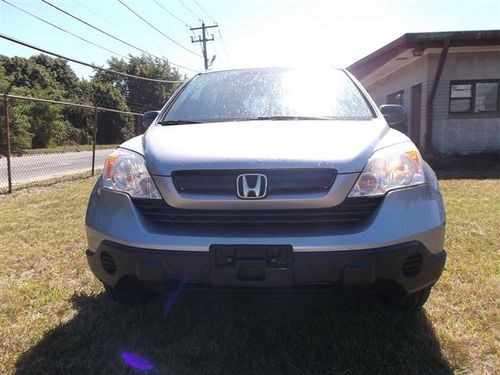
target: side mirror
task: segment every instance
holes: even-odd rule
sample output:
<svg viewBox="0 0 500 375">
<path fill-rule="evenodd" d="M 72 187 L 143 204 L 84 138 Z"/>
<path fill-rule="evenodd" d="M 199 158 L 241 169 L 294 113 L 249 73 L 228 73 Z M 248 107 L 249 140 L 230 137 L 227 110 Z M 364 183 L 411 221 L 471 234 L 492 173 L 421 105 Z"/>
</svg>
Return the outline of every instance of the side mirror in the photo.
<svg viewBox="0 0 500 375">
<path fill-rule="evenodd" d="M 160 112 L 159 110 L 154 110 L 156 111 L 148 111 L 144 113 L 143 112 L 142 123 L 144 128 L 146 128 L 150 126 L 152 122 L 156 119 Z"/>
<path fill-rule="evenodd" d="M 389 126 L 393 127 L 397 127 L 398 125 L 402 125 L 406 120 L 406 111 L 404 107 L 400 105 L 392 104 L 380 105 L 380 110 L 387 122 Z"/>
</svg>

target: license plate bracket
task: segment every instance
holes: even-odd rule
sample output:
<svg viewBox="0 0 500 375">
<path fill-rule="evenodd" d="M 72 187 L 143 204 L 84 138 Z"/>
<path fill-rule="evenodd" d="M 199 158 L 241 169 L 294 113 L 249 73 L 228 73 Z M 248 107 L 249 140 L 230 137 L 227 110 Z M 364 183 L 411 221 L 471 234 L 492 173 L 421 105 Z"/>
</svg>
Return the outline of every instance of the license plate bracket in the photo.
<svg viewBox="0 0 500 375">
<path fill-rule="evenodd" d="M 210 274 L 212 285 L 217 286 L 257 286 L 284 287 L 291 286 L 293 280 L 292 261 L 293 249 L 291 245 L 212 245 L 210 248 Z"/>
</svg>

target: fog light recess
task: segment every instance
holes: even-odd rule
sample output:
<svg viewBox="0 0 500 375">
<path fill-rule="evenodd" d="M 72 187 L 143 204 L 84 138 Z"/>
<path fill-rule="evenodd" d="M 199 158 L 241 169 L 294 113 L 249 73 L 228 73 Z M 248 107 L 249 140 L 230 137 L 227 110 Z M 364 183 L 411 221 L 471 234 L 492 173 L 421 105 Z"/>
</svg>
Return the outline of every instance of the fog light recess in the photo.
<svg viewBox="0 0 500 375">
<path fill-rule="evenodd" d="M 105 251 L 101 253 L 101 261 L 103 269 L 109 274 L 112 275 L 116 272 L 116 266 L 115 262 L 113 258 L 109 253 Z"/>
<path fill-rule="evenodd" d="M 405 262 L 402 265 L 402 272 L 405 277 L 413 277 L 417 275 L 420 271 L 422 267 L 423 260 L 423 256 L 422 255 L 418 253 L 414 253 L 406 258 Z"/>
</svg>

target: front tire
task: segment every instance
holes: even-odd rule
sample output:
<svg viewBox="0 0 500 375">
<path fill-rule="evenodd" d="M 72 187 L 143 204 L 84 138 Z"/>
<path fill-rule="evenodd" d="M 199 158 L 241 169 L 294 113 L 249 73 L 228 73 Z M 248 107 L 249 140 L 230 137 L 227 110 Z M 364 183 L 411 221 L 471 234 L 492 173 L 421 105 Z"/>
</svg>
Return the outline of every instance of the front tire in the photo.
<svg viewBox="0 0 500 375">
<path fill-rule="evenodd" d="M 107 296 L 115 302 L 126 305 L 141 305 L 147 302 L 153 298 L 155 294 L 148 290 L 142 288 L 136 287 L 123 288 L 118 286 L 114 287 L 103 283 Z"/>
<path fill-rule="evenodd" d="M 380 296 L 383 303 L 391 307 L 397 308 L 403 310 L 413 311 L 417 311 L 421 309 L 424 305 L 428 299 L 432 288 L 432 286 L 429 286 L 421 290 L 402 296 L 388 295 L 384 295 Z"/>
</svg>

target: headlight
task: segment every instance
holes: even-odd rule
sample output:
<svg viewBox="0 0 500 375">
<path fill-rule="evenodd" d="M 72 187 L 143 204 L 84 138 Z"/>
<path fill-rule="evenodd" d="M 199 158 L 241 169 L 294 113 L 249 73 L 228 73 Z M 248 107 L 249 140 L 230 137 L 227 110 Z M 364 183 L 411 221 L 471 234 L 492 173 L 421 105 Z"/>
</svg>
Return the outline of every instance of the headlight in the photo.
<svg viewBox="0 0 500 375">
<path fill-rule="evenodd" d="M 134 152 L 119 148 L 112 153 L 106 160 L 102 180 L 102 187 L 112 190 L 124 192 L 135 198 L 142 198 L 161 199 L 161 196 L 154 183 L 146 167 L 144 158 L 140 155 Z"/>
<path fill-rule="evenodd" d="M 419 152 L 413 143 L 407 142 L 405 143 L 396 145 L 381 149 L 373 154 L 358 179 L 349 196 L 353 197 L 383 195 L 390 190 L 426 183 L 423 170 L 423 162 Z"/>
</svg>

